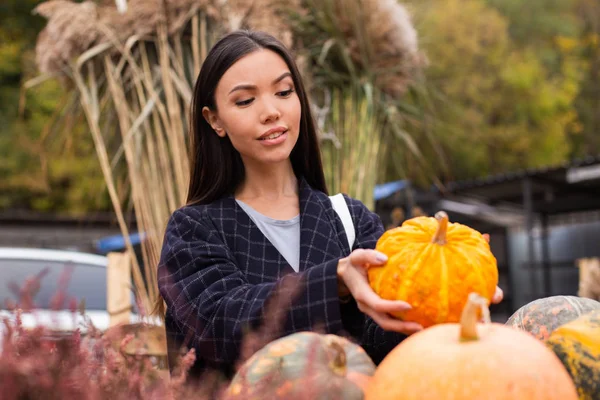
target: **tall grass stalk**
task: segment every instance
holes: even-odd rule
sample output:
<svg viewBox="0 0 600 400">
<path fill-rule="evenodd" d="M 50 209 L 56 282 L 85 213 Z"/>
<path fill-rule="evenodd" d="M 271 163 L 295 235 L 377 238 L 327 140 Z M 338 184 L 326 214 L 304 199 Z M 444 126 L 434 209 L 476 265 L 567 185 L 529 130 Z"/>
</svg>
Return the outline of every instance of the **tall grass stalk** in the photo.
<svg viewBox="0 0 600 400">
<path fill-rule="evenodd" d="M 322 143 L 323 160 L 328 186 L 332 193 L 343 192 L 362 200 L 369 209 L 374 209 L 373 192 L 378 176 L 381 159 L 379 155 L 381 144 L 386 142 L 386 133 L 381 115 L 373 98 L 371 90 L 365 89 L 334 90 L 331 95 L 331 102 L 329 114 L 326 123 Z"/>
<path fill-rule="evenodd" d="M 186 38 L 182 34 L 169 36 L 165 24 L 159 24 L 155 37 L 130 37 L 124 45 L 108 27 L 103 27 L 104 34 L 113 40 L 90 49 L 77 58 L 71 66 L 69 73 L 76 85 L 82 107 L 92 134 L 98 157 L 121 232 L 125 239 L 126 250 L 132 258 L 133 283 L 141 304 L 148 313 L 159 298 L 156 273 L 166 222 L 173 211 L 184 204 L 186 199 L 189 164 L 186 136 L 193 83 L 211 43 L 207 31 L 207 17 L 202 11 L 189 16 L 192 35 Z M 129 195 L 135 213 L 138 232 L 142 235 L 141 248 L 143 267 L 139 264 L 129 237 L 131 232 L 126 220 L 123 199 Z M 127 181 L 126 193 L 119 193 L 119 175 L 125 169 Z M 101 123 L 113 114 L 118 127 Z M 116 131 L 121 134 L 117 146 L 111 146 Z"/>
</svg>

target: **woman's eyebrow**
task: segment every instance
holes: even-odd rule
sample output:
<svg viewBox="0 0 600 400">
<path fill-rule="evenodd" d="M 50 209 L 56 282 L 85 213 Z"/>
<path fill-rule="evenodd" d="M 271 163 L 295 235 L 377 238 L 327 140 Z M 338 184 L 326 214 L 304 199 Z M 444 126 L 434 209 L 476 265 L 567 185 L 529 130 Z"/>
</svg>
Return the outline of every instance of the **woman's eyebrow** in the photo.
<svg viewBox="0 0 600 400">
<path fill-rule="evenodd" d="M 236 91 L 243 90 L 252 90 L 257 88 L 256 85 L 246 84 L 242 84 L 234 87 L 229 93 L 230 94 Z"/>
<path fill-rule="evenodd" d="M 276 84 L 283 80 L 283 79 L 287 77 L 291 77 L 292 76 L 291 72 L 287 71 L 288 72 L 285 72 L 273 81 L 273 84 Z"/>
<path fill-rule="evenodd" d="M 236 91 L 243 90 L 253 90 L 257 88 L 256 85 L 246 84 L 240 84 L 242 85 L 238 85 L 231 89 L 232 90 L 228 93 L 230 94 Z M 291 72 L 287 71 L 281 75 L 272 82 L 272 84 L 276 84 L 283 80 L 284 78 L 292 76 Z"/>
</svg>

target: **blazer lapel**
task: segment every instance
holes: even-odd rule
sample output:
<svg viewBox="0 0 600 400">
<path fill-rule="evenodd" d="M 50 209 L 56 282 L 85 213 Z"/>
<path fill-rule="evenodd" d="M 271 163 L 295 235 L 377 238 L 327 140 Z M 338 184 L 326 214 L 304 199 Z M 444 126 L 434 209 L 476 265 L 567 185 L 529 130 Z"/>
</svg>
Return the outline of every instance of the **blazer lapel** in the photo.
<svg viewBox="0 0 600 400">
<path fill-rule="evenodd" d="M 225 228 L 227 232 L 232 232 L 233 251 L 239 266 L 251 282 L 256 283 L 269 282 L 277 279 L 286 274 L 294 271 L 284 258 L 241 207 L 236 202 L 234 196 L 231 196 L 226 199 L 226 207 L 231 213 L 234 218 L 224 218 L 223 223 L 228 226 Z"/>
<path fill-rule="evenodd" d="M 295 271 L 284 258 L 235 200 L 234 196 L 229 196 L 223 201 L 220 218 L 229 243 L 234 253 L 239 266 L 244 272 L 250 281 L 257 283 L 276 280 L 282 276 Z M 327 195 L 314 189 L 303 179 L 299 179 L 300 231 L 300 257 L 299 270 L 303 271 L 312 266 L 326 262 L 334 258 L 343 257 L 345 249 L 341 247 L 338 233 L 341 225 L 336 222 L 335 212 Z"/>
</svg>

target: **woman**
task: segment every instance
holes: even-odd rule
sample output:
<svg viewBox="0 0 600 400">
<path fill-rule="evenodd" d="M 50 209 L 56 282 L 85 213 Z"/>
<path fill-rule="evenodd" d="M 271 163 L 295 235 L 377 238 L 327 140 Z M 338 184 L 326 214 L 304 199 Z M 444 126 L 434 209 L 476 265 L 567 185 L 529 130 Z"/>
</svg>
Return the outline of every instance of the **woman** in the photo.
<svg viewBox="0 0 600 400">
<path fill-rule="evenodd" d="M 381 299 L 369 287 L 365 271 L 368 266 L 385 264 L 386 256 L 372 249 L 384 230 L 380 219 L 359 201 L 345 196 L 356 232 L 353 248 L 349 247 L 342 222 L 334 210 L 327 194 L 317 135 L 303 83 L 292 57 L 281 43 L 267 33 L 240 31 L 225 36 L 211 50 L 203 64 L 195 87 L 192 108 L 192 157 L 188 204 L 172 214 L 167 227 L 158 271 L 160 292 L 167 305 L 166 324 L 170 349 L 184 345 L 195 348 L 197 359 L 193 372 L 215 369 L 231 375 L 245 331 L 262 326 L 267 305 L 293 280 L 297 285 L 294 295 L 283 291 L 288 303 L 283 313 L 280 337 L 297 331 L 321 329 L 332 334 L 349 333 L 377 363 L 407 335 L 422 329 L 417 323 L 393 319 L 388 313 L 410 309 L 409 303 Z"/>
</svg>

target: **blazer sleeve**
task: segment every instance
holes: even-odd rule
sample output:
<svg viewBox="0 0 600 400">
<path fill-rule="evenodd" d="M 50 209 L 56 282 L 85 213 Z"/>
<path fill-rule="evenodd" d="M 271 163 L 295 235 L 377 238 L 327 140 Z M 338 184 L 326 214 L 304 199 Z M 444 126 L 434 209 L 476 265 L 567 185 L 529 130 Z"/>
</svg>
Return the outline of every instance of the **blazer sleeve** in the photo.
<svg viewBox="0 0 600 400">
<path fill-rule="evenodd" d="M 338 298 L 337 277 L 337 259 L 313 266 L 299 273 L 291 273 L 272 283 L 250 284 L 236 264 L 235 258 L 209 217 L 198 211 L 183 208 L 174 212 L 167 225 L 158 270 L 158 283 L 160 291 L 167 305 L 167 314 L 181 335 L 189 339 L 187 345 L 196 349 L 196 355 L 213 366 L 230 365 L 236 362 L 239 356 L 243 334 L 247 329 L 259 326 L 264 319 L 268 302 L 276 296 L 287 296 L 285 307 L 281 307 L 282 330 L 277 332 L 282 336 L 304 330 L 323 330 L 327 333 L 339 333 L 343 329 Z M 286 288 L 294 286 L 294 294 Z"/>
<path fill-rule="evenodd" d="M 386 331 L 378 325 L 375 321 L 361 313 L 358 309 L 355 300 L 341 307 L 342 311 L 346 330 L 359 341 L 361 345 L 377 365 L 379 364 L 387 354 L 403 340 L 408 336 L 395 332 Z M 360 201 L 346 197 L 355 226 L 356 234 L 356 239 L 352 250 L 359 248 L 372 249 L 376 247 L 377 241 L 384 232 L 384 227 L 379 216 L 371 211 Z"/>
</svg>

